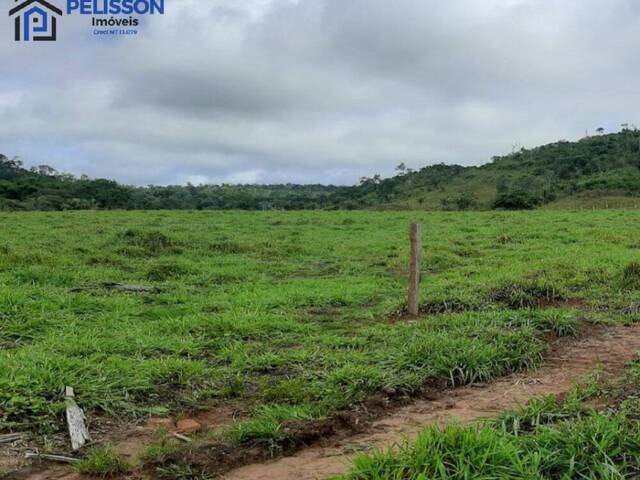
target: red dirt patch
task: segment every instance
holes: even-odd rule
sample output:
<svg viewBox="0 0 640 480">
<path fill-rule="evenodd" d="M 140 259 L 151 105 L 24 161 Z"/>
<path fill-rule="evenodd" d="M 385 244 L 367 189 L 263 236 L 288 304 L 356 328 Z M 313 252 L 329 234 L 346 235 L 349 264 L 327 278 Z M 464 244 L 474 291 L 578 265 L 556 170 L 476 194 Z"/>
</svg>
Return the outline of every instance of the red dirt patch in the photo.
<svg viewBox="0 0 640 480">
<path fill-rule="evenodd" d="M 192 433 L 198 431 L 202 426 L 200 423 L 192 419 L 185 419 L 177 422 L 176 427 L 176 431 L 179 433 Z"/>
<path fill-rule="evenodd" d="M 175 422 L 173 418 L 160 418 L 152 417 L 146 420 L 146 425 L 150 427 L 163 427 L 169 429 L 173 429 L 175 426 Z"/>
</svg>

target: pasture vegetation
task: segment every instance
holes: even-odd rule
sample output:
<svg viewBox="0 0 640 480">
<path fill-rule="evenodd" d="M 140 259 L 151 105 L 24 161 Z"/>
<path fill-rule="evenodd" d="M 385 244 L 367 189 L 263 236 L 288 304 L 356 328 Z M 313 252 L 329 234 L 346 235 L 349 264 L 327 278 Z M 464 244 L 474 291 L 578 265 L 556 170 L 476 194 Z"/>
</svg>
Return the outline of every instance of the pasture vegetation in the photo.
<svg viewBox="0 0 640 480">
<path fill-rule="evenodd" d="M 442 428 L 436 426 L 426 429 L 415 442 L 406 442 L 394 449 L 362 456 L 356 459 L 350 472 L 336 480 L 366 480 L 399 479 L 408 480 L 506 479 L 511 480 L 590 479 L 595 480 L 637 478 L 640 473 L 640 362 L 635 362 L 620 383 L 612 386 L 609 382 L 600 382 L 578 387 L 562 400 L 552 396 L 531 401 L 527 407 L 504 413 L 497 419 L 471 426 L 452 425 Z"/>
<path fill-rule="evenodd" d="M 28 428 L 40 434 L 63 430 L 64 385 L 74 386 L 78 403 L 95 417 L 104 416 L 134 421 L 147 416 L 232 405 L 243 413 L 244 420 L 223 432 L 228 441 L 277 449 L 292 441 L 288 425 L 326 418 L 383 391 L 411 395 L 428 382 L 477 383 L 538 363 L 544 350 L 543 331 L 564 335 L 575 333 L 580 316 L 592 321 L 635 321 L 640 314 L 639 212 L 621 210 L 589 212 L 540 211 L 524 213 L 225 212 L 126 212 L 0 213 L 0 431 Z M 414 323 L 403 318 L 408 250 L 408 224 L 416 220 L 424 224 L 423 318 Z M 140 293 L 103 287 L 113 282 L 150 287 Z M 477 441 L 492 444 L 506 441 L 491 430 Z M 473 431 L 451 427 L 451 442 L 462 435 L 476 438 Z"/>
</svg>

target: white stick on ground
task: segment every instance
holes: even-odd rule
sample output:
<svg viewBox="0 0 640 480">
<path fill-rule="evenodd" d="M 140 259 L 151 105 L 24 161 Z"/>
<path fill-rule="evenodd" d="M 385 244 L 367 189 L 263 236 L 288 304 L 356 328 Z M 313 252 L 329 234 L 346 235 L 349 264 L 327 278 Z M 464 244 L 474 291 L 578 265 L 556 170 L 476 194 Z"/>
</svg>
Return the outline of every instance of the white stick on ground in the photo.
<svg viewBox="0 0 640 480">
<path fill-rule="evenodd" d="M 66 387 L 65 391 L 66 405 L 66 415 L 69 433 L 73 450 L 76 451 L 80 450 L 86 443 L 86 442 L 91 440 L 88 430 L 85 423 L 86 418 L 83 411 L 76 403 L 74 399 L 74 391 L 72 387 Z"/>
<path fill-rule="evenodd" d="M 59 455 L 55 455 L 35 453 L 26 453 L 24 458 L 31 459 L 35 458 L 38 459 L 47 460 L 59 462 L 64 463 L 75 463 L 79 461 L 78 459 L 72 457 L 68 457 Z"/>
<path fill-rule="evenodd" d="M 12 433 L 8 434 L 0 435 L 0 444 L 6 443 L 10 443 L 21 439 L 25 436 L 26 436 L 26 433 L 22 432 L 18 433 Z"/>
<path fill-rule="evenodd" d="M 192 442 L 192 439 L 186 436 L 179 433 L 173 433 L 173 436 L 178 439 L 188 443 Z"/>
</svg>

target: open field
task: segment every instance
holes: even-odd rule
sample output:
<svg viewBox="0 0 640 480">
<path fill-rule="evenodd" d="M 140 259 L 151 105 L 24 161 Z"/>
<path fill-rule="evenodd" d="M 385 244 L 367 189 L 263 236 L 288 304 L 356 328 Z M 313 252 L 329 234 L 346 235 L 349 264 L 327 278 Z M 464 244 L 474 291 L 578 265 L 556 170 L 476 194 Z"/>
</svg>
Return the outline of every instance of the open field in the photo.
<svg viewBox="0 0 640 480">
<path fill-rule="evenodd" d="M 574 334 L 580 323 L 633 323 L 640 318 L 640 211 L 611 210 L 590 212 L 544 211 L 521 213 L 425 213 L 321 212 L 299 213 L 196 212 L 0 213 L 0 433 L 29 430 L 35 439 L 65 430 L 63 386 L 74 386 L 78 401 L 88 412 L 93 427 L 117 421 L 134 424 L 152 416 L 189 416 L 201 411 L 233 410 L 235 420 L 215 436 L 217 442 L 262 448 L 274 453 L 291 448 L 340 412 L 353 411 L 377 393 L 394 399 L 416 395 L 427 385 L 479 383 L 539 364 L 549 338 Z M 413 220 L 423 223 L 424 248 L 421 319 L 412 322 L 403 315 L 408 251 L 407 230 Z M 113 288 L 113 284 L 143 286 L 142 292 Z"/>
</svg>

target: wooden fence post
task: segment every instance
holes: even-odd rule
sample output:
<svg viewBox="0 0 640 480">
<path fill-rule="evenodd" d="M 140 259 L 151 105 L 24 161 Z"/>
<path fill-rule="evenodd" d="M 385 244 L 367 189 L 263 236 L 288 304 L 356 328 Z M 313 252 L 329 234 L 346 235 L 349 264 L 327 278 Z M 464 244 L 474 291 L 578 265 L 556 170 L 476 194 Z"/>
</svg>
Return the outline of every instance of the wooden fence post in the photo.
<svg viewBox="0 0 640 480">
<path fill-rule="evenodd" d="M 421 258 L 422 250 L 422 229 L 420 224 L 412 224 L 410 228 L 410 238 L 411 246 L 409 272 L 408 303 L 408 314 L 414 317 L 418 316 L 419 312 L 419 296 L 418 292 L 420 281 Z"/>
</svg>

